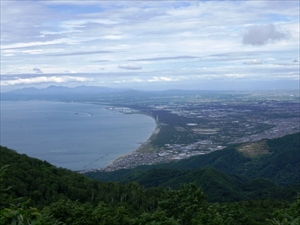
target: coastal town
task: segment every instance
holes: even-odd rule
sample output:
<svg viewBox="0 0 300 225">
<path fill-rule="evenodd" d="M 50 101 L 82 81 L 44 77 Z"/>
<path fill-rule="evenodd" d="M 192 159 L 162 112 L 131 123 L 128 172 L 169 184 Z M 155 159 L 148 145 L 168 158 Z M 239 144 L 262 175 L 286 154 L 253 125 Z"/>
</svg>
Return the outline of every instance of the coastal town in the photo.
<svg viewBox="0 0 300 225">
<path fill-rule="evenodd" d="M 139 99 L 135 102 L 130 104 L 108 108 L 110 110 L 116 110 L 122 113 L 142 113 L 153 117 L 156 121 L 157 127 L 150 138 L 137 149 L 130 154 L 120 157 L 104 168 L 99 168 L 94 170 L 109 171 L 132 168 L 142 165 L 147 165 L 170 162 L 188 158 L 197 155 L 208 154 L 214 151 L 219 151 L 231 145 L 249 142 L 254 142 L 266 139 L 271 139 L 280 137 L 300 131 L 300 114 L 299 96 L 290 94 L 282 95 L 256 95 L 251 94 L 247 95 L 239 96 L 232 95 L 216 100 L 216 96 L 211 96 L 204 98 L 198 95 L 192 95 L 181 97 L 175 96 L 147 99 L 147 103 L 140 104 Z"/>
<path fill-rule="evenodd" d="M 209 153 L 213 151 L 220 150 L 224 148 L 224 146 L 220 146 L 212 147 L 212 145 L 203 145 L 199 141 L 195 143 L 190 145 L 179 145 L 181 144 L 172 145 L 166 144 L 166 149 L 156 153 L 140 153 L 137 151 L 122 157 L 116 160 L 106 168 L 101 170 L 109 172 L 120 169 L 127 169 L 142 165 L 149 165 L 179 160 L 191 157 L 192 156 L 200 155 Z M 198 145 L 202 145 L 202 147 L 202 148 L 197 147 Z"/>
<path fill-rule="evenodd" d="M 220 91 L 190 90 L 146 91 L 131 90 L 111 92 L 104 92 L 82 95 L 73 94 L 73 89 L 53 87 L 55 89 L 64 90 L 65 95 L 49 93 L 48 89 L 38 90 L 41 95 L 30 94 L 31 90 L 21 90 L 21 93 L 2 95 L 3 100 L 25 100 L 36 99 L 56 101 L 87 103 L 101 106 L 108 110 L 124 114 L 141 114 L 151 117 L 156 123 L 156 128 L 147 140 L 127 155 L 122 155 L 110 162 L 100 165 L 101 160 L 103 156 L 99 156 L 99 166 L 95 166 L 92 170 L 111 171 L 136 167 L 142 165 L 147 165 L 177 161 L 199 155 L 208 154 L 212 152 L 219 151 L 231 146 L 235 147 L 243 143 L 277 138 L 300 131 L 300 95 L 298 90 L 248 91 Z M 86 112 L 76 111 L 73 113 L 78 116 Z M 91 117 L 90 113 L 85 114 Z"/>
</svg>

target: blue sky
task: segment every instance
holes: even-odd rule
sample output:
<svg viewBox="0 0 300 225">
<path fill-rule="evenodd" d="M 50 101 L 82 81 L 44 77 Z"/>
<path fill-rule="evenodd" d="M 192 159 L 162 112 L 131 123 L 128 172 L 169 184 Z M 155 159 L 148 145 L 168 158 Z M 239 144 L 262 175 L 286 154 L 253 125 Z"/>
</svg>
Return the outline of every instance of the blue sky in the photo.
<svg viewBox="0 0 300 225">
<path fill-rule="evenodd" d="M 1 0 L 1 92 L 24 87 L 46 87 L 50 85 L 59 85 L 71 87 L 82 85 L 140 89 L 235 89 L 299 89 L 299 1 L 293 1 L 146 1 L 75 1 L 69 0 L 49 1 L 11 1 Z"/>
</svg>

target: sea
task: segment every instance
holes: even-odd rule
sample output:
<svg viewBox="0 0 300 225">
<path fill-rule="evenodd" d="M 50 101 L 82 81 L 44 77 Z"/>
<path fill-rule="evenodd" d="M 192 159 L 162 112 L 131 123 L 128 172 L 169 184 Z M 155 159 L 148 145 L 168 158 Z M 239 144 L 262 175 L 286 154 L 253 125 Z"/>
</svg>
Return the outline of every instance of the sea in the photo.
<svg viewBox="0 0 300 225">
<path fill-rule="evenodd" d="M 0 131 L 0 145 L 4 146 L 26 155 L 46 161 L 58 167 L 66 168 L 74 171 L 78 171 L 104 168 L 116 159 L 135 150 L 150 137 L 156 126 L 155 120 L 152 117 L 141 114 L 125 114 L 115 110 L 109 110 L 107 106 L 88 103 L 74 103 L 43 101 L 1 101 L 0 114 L 1 122 Z"/>
</svg>

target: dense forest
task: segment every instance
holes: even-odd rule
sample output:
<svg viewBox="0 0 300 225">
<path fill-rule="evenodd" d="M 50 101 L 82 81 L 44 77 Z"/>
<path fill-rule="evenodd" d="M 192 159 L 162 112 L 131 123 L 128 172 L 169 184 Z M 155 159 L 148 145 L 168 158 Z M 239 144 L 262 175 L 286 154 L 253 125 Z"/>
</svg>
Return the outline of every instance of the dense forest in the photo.
<svg viewBox="0 0 300 225">
<path fill-rule="evenodd" d="M 56 167 L 46 162 L 20 154 L 5 147 L 0 147 L 0 224 L 68 224 L 72 225 L 115 224 L 162 224 L 190 224 L 194 225 L 207 224 L 211 225 L 218 224 L 248 225 L 271 224 L 300 224 L 300 199 L 296 193 L 300 193 L 299 170 L 299 133 L 281 138 L 267 141 L 270 154 L 252 158 L 247 157 L 236 150 L 236 146 L 203 156 L 195 157 L 175 163 L 165 164 L 149 167 L 144 166 L 131 170 L 122 170 L 109 173 L 89 173 L 84 175 L 65 169 Z"/>
</svg>

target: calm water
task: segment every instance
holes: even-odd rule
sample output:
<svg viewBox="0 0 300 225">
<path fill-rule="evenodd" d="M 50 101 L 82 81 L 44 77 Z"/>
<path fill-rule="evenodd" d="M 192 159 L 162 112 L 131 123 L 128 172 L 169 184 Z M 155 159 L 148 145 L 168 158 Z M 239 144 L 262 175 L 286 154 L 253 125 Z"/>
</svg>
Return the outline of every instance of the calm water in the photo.
<svg viewBox="0 0 300 225">
<path fill-rule="evenodd" d="M 107 110 L 104 106 L 91 104 L 77 103 L 47 102 L 45 101 L 1 101 L 1 123 L 0 144 L 15 150 L 20 153 L 24 153 L 29 156 L 45 160 L 56 166 L 76 170 L 96 168 L 102 168 L 106 166 L 121 155 L 127 154 L 138 148 L 140 144 L 148 139 L 155 128 L 155 121 L 150 117 L 138 114 L 124 114 L 114 111 Z"/>
</svg>

